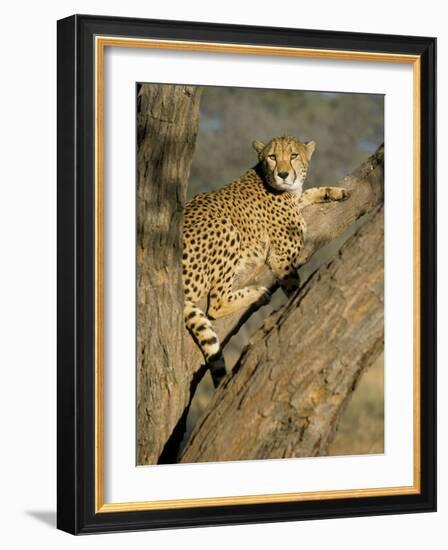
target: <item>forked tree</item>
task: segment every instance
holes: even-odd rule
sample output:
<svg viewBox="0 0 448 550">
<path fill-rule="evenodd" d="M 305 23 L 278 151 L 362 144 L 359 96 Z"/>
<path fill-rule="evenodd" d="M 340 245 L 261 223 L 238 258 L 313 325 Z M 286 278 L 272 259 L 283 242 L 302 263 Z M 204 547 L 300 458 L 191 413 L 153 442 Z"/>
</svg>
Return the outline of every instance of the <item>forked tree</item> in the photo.
<svg viewBox="0 0 448 550">
<path fill-rule="evenodd" d="M 183 293 L 181 276 L 182 220 L 190 169 L 199 123 L 200 87 L 144 84 L 138 90 L 137 222 L 137 463 L 142 464 L 183 461 L 187 462 L 326 455 L 340 417 L 361 375 L 376 359 L 383 349 L 383 200 L 384 152 L 382 146 L 356 170 L 335 184 L 351 190 L 351 197 L 346 202 L 311 205 L 303 211 L 307 226 L 307 239 L 300 261 L 304 266 L 320 248 L 342 235 L 358 220 L 358 228 L 331 260 L 318 267 L 286 304 L 267 318 L 217 390 L 180 453 L 189 406 L 199 381 L 205 372 L 202 355 L 183 324 Z M 256 309 L 251 308 L 213 322 L 224 346 Z M 274 291 L 276 284 L 268 270 L 263 268 L 236 282 L 237 286 L 262 283 Z"/>
</svg>

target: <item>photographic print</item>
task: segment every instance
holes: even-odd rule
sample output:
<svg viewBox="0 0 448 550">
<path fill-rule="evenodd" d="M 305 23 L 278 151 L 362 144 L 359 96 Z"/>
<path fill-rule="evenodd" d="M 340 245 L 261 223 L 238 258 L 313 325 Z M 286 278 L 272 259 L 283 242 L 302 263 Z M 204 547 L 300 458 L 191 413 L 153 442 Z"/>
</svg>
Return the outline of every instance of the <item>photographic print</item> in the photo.
<svg viewBox="0 0 448 550">
<path fill-rule="evenodd" d="M 436 42 L 434 38 L 75 15 L 58 21 L 58 528 L 74 534 L 435 511 L 436 507 L 436 431 L 435 76 Z"/>
<path fill-rule="evenodd" d="M 384 131 L 384 96 L 380 94 L 138 83 L 136 88 L 137 146 L 136 263 L 137 293 L 137 392 L 136 463 L 143 465 L 378 454 L 384 453 L 384 234 L 383 211 Z"/>
</svg>

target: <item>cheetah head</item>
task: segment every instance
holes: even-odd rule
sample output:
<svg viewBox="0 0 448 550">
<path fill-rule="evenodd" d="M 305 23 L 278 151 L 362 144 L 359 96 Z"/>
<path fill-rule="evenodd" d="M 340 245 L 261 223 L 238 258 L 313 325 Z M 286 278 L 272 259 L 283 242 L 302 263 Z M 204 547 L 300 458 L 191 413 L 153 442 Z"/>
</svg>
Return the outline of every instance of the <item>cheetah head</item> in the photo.
<svg viewBox="0 0 448 550">
<path fill-rule="evenodd" d="M 307 173 L 309 161 L 315 149 L 315 142 L 311 141 L 303 143 L 293 137 L 282 136 L 273 138 L 269 143 L 265 144 L 257 140 L 253 142 L 253 146 L 258 155 L 259 160 L 267 183 L 273 188 L 279 191 L 287 191 L 300 194 L 302 193 L 302 187 Z"/>
</svg>

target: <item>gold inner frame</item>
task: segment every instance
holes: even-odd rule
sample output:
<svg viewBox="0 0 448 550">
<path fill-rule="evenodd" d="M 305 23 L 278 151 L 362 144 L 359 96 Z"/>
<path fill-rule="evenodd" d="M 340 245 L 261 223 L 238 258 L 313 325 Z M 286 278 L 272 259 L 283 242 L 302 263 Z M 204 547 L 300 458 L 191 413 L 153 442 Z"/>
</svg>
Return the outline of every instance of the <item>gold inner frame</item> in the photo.
<svg viewBox="0 0 448 550">
<path fill-rule="evenodd" d="M 421 108 L 420 93 L 421 85 L 420 56 L 382 53 L 358 52 L 339 50 L 310 49 L 185 41 L 127 38 L 111 36 L 95 36 L 95 62 L 95 367 L 95 513 L 171 509 L 214 506 L 307 501 L 416 494 L 420 493 L 421 469 L 420 444 L 421 438 L 420 411 L 420 254 L 421 225 L 420 214 L 420 132 Z M 104 290 L 103 286 L 104 274 L 104 62 L 105 47 L 143 48 L 198 52 L 282 56 L 320 59 L 404 63 L 413 65 L 413 150 L 414 242 L 413 287 L 414 307 L 413 416 L 413 438 L 414 480 L 411 486 L 268 494 L 138 502 L 106 503 L 104 499 Z"/>
</svg>

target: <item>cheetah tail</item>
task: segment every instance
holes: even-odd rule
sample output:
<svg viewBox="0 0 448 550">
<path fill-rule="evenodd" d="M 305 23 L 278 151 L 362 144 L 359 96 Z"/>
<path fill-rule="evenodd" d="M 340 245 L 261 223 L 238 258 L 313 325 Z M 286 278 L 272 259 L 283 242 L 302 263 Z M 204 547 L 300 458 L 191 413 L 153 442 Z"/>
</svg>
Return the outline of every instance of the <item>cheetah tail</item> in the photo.
<svg viewBox="0 0 448 550">
<path fill-rule="evenodd" d="M 185 323 L 187 328 L 193 336 L 204 356 L 207 365 L 209 365 L 213 381 L 215 387 L 217 387 L 226 374 L 225 365 L 220 346 L 219 340 L 210 320 L 206 316 L 204 312 L 199 307 L 189 300 L 186 300 L 184 310 Z"/>
</svg>

